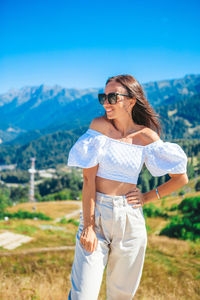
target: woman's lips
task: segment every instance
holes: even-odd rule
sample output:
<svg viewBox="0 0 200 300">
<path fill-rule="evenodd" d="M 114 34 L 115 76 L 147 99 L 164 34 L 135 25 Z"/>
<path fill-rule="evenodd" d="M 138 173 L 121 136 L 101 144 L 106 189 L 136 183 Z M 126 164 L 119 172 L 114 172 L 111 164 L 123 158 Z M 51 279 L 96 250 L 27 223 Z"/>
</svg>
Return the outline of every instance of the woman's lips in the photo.
<svg viewBox="0 0 200 300">
<path fill-rule="evenodd" d="M 106 112 L 109 113 L 113 111 L 112 109 L 106 109 Z"/>
</svg>

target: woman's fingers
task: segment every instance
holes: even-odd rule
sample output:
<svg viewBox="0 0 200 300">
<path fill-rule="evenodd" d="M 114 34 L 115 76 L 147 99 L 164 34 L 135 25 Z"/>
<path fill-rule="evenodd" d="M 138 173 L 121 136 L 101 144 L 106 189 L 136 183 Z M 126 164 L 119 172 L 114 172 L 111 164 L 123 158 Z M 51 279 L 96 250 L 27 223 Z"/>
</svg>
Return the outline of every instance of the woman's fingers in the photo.
<svg viewBox="0 0 200 300">
<path fill-rule="evenodd" d="M 97 239 L 96 237 L 93 244 L 93 248 L 92 251 L 94 251 L 96 249 L 97 245 Z"/>
<path fill-rule="evenodd" d="M 127 202 L 130 203 L 137 203 L 139 201 L 139 197 L 129 197 L 128 199 L 127 197 Z"/>
<path fill-rule="evenodd" d="M 141 198 L 141 193 L 139 189 L 137 188 L 134 189 L 134 190 L 130 192 L 125 195 L 128 203 L 131 204 L 135 204 L 132 206 L 136 207 L 143 206 L 141 205 L 142 201 L 140 198 Z"/>
<path fill-rule="evenodd" d="M 141 203 L 140 199 L 139 199 L 132 201 L 128 201 L 128 204 L 130 204 L 135 207 L 140 206 L 141 206 L 142 203 Z"/>
<path fill-rule="evenodd" d="M 85 230 L 83 230 L 81 235 L 80 238 L 80 242 L 85 250 L 89 252 L 93 252 L 95 249 L 97 244 L 97 240 L 95 232 L 90 232 L 90 236 L 87 235 L 89 234 L 83 231 Z"/>
<path fill-rule="evenodd" d="M 89 245 L 88 243 L 87 251 L 92 252 L 92 243 L 90 243 Z"/>
<path fill-rule="evenodd" d="M 126 194 L 125 196 L 128 198 L 135 197 L 138 195 L 139 195 L 139 191 L 134 191 L 136 192 L 131 192 Z"/>
<path fill-rule="evenodd" d="M 133 207 L 137 207 L 142 206 L 142 199 L 141 201 L 140 196 L 136 196 L 138 197 L 127 197 L 127 200 L 128 204 L 132 204 Z"/>
<path fill-rule="evenodd" d="M 81 243 L 85 250 L 90 252 L 92 247 L 91 248 L 91 243 L 84 240 L 81 242 Z M 81 241 L 81 240 L 80 239 L 80 241 Z"/>
<path fill-rule="evenodd" d="M 130 198 L 129 199 L 128 197 L 127 202 L 137 202 L 138 201 L 138 197 L 133 197 L 135 198 L 132 197 Z"/>
<path fill-rule="evenodd" d="M 95 250 L 96 246 L 96 238 L 93 242 L 92 244 L 91 240 L 87 245 L 87 246 L 86 250 L 90 252 L 93 252 Z"/>
<path fill-rule="evenodd" d="M 136 208 L 137 207 L 143 206 L 140 204 L 136 205 L 134 205 L 132 206 Z"/>
<path fill-rule="evenodd" d="M 134 188 L 133 190 L 125 194 L 128 196 L 137 192 L 141 190 L 138 188 Z"/>
</svg>

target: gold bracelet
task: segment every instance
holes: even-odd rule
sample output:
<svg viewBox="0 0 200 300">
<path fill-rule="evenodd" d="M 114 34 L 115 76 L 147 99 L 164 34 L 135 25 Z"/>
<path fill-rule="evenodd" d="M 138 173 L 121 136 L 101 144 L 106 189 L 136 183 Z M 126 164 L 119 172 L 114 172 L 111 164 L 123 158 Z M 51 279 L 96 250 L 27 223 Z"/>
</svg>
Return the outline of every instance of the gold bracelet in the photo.
<svg viewBox="0 0 200 300">
<path fill-rule="evenodd" d="M 155 189 L 158 199 L 160 199 L 160 198 L 157 188 Z"/>
</svg>

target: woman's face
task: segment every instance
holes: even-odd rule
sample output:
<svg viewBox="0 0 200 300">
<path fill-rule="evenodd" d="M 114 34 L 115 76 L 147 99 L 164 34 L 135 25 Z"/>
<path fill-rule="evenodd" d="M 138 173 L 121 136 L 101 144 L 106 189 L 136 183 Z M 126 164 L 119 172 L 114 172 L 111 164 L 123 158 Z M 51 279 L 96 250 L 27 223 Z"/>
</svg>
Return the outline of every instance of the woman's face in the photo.
<svg viewBox="0 0 200 300">
<path fill-rule="evenodd" d="M 125 117 L 126 119 L 128 114 L 130 116 L 132 108 L 137 100 L 133 99 L 124 96 L 118 95 L 117 98 L 117 103 L 115 104 L 110 104 L 106 98 L 106 100 L 103 105 L 104 109 L 105 109 L 106 113 L 108 119 L 112 119 L 124 117 Z M 105 88 L 105 94 L 107 95 L 110 93 L 119 93 L 123 94 L 128 95 L 128 94 L 127 90 L 119 83 L 114 81 L 109 83 L 108 83 Z"/>
</svg>

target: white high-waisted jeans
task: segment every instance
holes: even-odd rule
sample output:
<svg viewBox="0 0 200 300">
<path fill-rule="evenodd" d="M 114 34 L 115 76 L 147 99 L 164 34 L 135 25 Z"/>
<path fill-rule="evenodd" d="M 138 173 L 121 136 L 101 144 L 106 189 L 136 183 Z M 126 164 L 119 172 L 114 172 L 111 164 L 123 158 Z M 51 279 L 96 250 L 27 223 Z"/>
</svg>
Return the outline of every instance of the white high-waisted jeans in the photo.
<svg viewBox="0 0 200 300">
<path fill-rule="evenodd" d="M 121 196 L 112 196 L 96 192 L 95 219 L 95 229 L 98 241 L 97 249 L 93 252 L 89 252 L 84 249 L 80 242 L 80 237 L 83 227 L 83 217 L 81 212 L 80 223 L 76 238 L 75 256 L 72 268 L 71 277 L 72 286 L 67 300 L 97 300 L 101 285 L 104 269 L 107 263 L 106 277 L 107 291 L 107 300 L 129 300 L 133 299 L 139 285 L 141 279 L 147 243 L 147 234 L 142 206 L 135 208 L 127 202 L 125 195 Z"/>
</svg>

